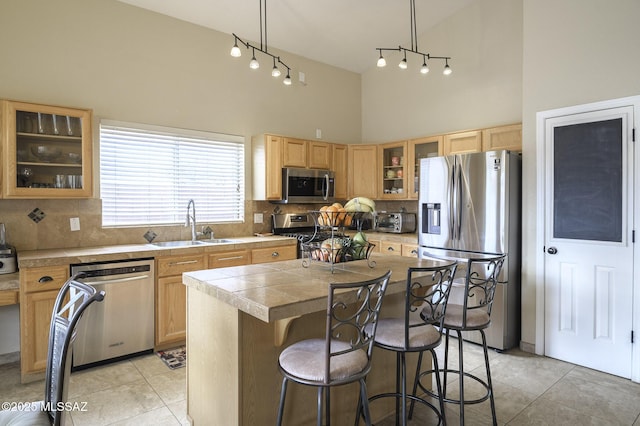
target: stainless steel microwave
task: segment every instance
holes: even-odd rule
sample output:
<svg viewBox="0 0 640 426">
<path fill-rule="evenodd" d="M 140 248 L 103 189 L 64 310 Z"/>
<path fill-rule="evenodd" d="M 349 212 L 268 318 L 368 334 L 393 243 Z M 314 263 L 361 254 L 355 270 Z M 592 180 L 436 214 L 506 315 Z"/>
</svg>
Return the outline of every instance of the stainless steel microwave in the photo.
<svg viewBox="0 0 640 426">
<path fill-rule="evenodd" d="M 334 202 L 334 193 L 335 189 L 334 182 L 334 172 L 327 170 L 312 169 L 292 168 L 282 168 L 282 198 L 281 203 L 319 203 L 330 204 Z"/>
</svg>

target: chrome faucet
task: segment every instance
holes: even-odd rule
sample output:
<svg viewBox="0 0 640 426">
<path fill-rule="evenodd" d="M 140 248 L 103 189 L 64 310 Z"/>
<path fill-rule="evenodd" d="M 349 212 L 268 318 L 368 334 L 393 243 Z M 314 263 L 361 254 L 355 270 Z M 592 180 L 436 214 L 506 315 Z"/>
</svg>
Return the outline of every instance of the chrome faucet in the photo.
<svg viewBox="0 0 640 426">
<path fill-rule="evenodd" d="M 196 218 L 195 203 L 193 199 L 190 199 L 188 203 L 187 210 L 186 221 L 185 226 L 191 226 L 191 235 L 192 241 L 196 241 L 197 237 L 196 228 Z M 193 213 L 194 214 L 190 215 L 190 210 L 193 205 Z"/>
</svg>

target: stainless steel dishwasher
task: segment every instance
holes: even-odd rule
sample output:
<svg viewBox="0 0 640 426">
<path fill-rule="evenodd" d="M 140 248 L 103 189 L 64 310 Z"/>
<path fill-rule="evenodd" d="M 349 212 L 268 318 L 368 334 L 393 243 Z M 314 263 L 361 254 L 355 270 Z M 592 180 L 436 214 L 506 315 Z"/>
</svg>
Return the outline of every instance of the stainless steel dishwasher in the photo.
<svg viewBox="0 0 640 426">
<path fill-rule="evenodd" d="M 152 352 L 154 345 L 154 259 L 145 259 L 77 264 L 71 265 L 71 274 L 83 273 L 78 280 L 91 285 L 97 289 L 105 291 L 105 297 L 103 302 L 89 307 L 78 327 L 77 334 L 73 349 L 73 369 L 85 368 L 95 364 L 109 362 L 144 353 Z"/>
</svg>

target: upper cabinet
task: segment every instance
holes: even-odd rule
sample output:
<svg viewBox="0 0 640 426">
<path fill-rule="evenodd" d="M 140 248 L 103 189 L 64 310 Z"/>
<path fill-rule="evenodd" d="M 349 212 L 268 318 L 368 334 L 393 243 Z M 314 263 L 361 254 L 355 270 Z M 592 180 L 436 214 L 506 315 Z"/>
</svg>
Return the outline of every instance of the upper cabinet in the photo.
<svg viewBox="0 0 640 426">
<path fill-rule="evenodd" d="M 348 162 L 349 166 L 348 175 L 348 192 L 349 198 L 357 196 L 362 196 L 374 199 L 378 198 L 377 182 L 378 180 L 378 156 L 377 145 L 364 145 L 354 144 L 348 146 Z"/>
<path fill-rule="evenodd" d="M 482 137 L 482 151 L 501 150 L 522 151 L 522 124 L 514 124 L 510 125 L 484 129 Z"/>
<path fill-rule="evenodd" d="M 473 153 L 482 151 L 482 130 L 474 130 L 472 131 L 458 132 L 444 135 L 443 146 L 443 155 Z"/>
<path fill-rule="evenodd" d="M 420 173 L 419 172 L 420 160 L 423 158 L 434 157 L 443 155 L 443 136 L 431 136 L 409 140 L 408 148 L 408 157 L 406 171 L 408 174 L 407 176 L 408 198 L 418 198 Z"/>
<path fill-rule="evenodd" d="M 253 200 L 280 200 L 282 197 L 282 185 L 283 137 L 267 134 L 252 137 L 253 153 Z"/>
<path fill-rule="evenodd" d="M 91 110 L 68 108 L 2 100 L 2 189 L 5 198 L 87 198 L 92 196 L 92 133 L 91 129 L 92 115 Z"/>
<path fill-rule="evenodd" d="M 284 137 L 282 139 L 283 143 L 282 154 L 282 167 L 292 167 L 303 168 L 307 167 L 307 144 L 306 140 Z"/>
<path fill-rule="evenodd" d="M 379 154 L 378 158 L 379 170 L 378 180 L 381 184 L 379 198 L 384 199 L 402 199 L 407 198 L 406 190 L 407 186 L 406 184 L 407 178 L 405 158 L 407 153 L 407 141 L 388 143 L 380 145 L 378 150 Z"/>
<path fill-rule="evenodd" d="M 307 148 L 308 153 L 307 164 L 307 168 L 331 170 L 332 168 L 332 144 L 326 142 L 314 141 L 307 141 Z"/>
</svg>

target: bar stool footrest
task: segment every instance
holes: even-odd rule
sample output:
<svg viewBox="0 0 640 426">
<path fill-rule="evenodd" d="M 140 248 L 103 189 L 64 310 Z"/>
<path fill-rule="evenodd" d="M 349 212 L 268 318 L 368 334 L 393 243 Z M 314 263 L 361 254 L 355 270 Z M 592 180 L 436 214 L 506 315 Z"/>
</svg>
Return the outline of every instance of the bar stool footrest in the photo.
<svg viewBox="0 0 640 426">
<path fill-rule="evenodd" d="M 478 383 L 485 388 L 486 392 L 482 397 L 476 399 L 470 400 L 464 400 L 464 404 L 478 404 L 484 402 L 490 398 L 490 389 L 488 383 L 480 378 L 468 372 L 464 372 L 464 376 L 468 377 L 474 380 Z M 437 398 L 438 396 L 433 391 L 422 386 L 421 381 L 420 381 L 423 375 L 431 374 L 435 374 L 434 370 L 423 371 L 419 376 L 418 386 L 426 393 L 430 396 Z M 460 405 L 461 401 L 458 399 L 447 398 L 446 395 L 443 395 L 443 401 L 447 403 L 455 404 Z M 458 370 L 448 369 L 446 370 L 440 370 L 441 373 L 454 374 L 460 375 L 460 372 Z"/>
</svg>

